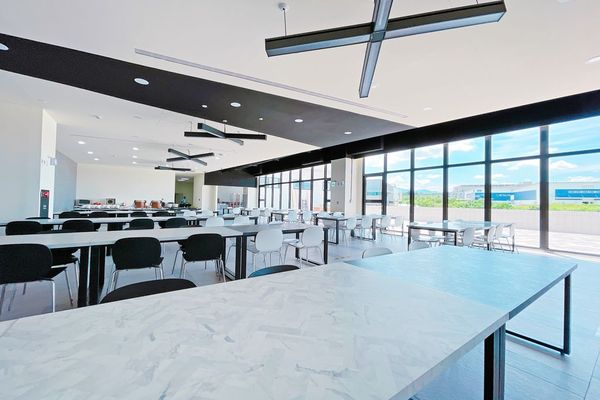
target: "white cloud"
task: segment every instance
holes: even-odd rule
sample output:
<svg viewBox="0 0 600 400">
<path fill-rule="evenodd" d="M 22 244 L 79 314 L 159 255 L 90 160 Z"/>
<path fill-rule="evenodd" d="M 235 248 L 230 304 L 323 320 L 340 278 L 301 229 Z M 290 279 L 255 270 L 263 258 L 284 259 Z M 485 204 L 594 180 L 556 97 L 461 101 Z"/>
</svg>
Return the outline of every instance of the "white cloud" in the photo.
<svg viewBox="0 0 600 400">
<path fill-rule="evenodd" d="M 524 160 L 516 162 L 512 164 L 508 167 L 508 170 L 512 170 L 513 171 L 518 170 L 524 167 L 537 167 L 539 164 L 538 160 L 533 159 L 535 160 Z"/>
<path fill-rule="evenodd" d="M 577 168 L 577 165 L 568 162 L 563 160 L 558 160 L 560 161 L 551 162 L 549 166 L 551 170 L 556 170 L 573 169 Z"/>
<path fill-rule="evenodd" d="M 440 178 L 442 176 L 438 174 L 430 174 L 426 176 L 427 178 L 431 180 Z"/>
<path fill-rule="evenodd" d="M 575 177 L 570 177 L 568 178 L 568 182 L 581 183 L 592 182 L 596 182 L 600 181 L 600 178 L 589 176 L 573 176 Z"/>
<path fill-rule="evenodd" d="M 415 181 L 418 185 L 422 185 L 423 186 L 428 184 L 432 181 L 429 179 L 416 179 Z"/>
<path fill-rule="evenodd" d="M 483 175 L 480 174 L 476 175 L 472 178 L 477 179 L 480 180 L 478 179 L 483 179 L 486 177 Z"/>
<path fill-rule="evenodd" d="M 449 152 L 469 152 L 473 150 L 474 150 L 475 146 L 472 139 L 467 139 L 469 140 L 466 140 L 454 142 L 449 143 Z"/>
<path fill-rule="evenodd" d="M 439 145 L 433 145 L 435 146 L 430 146 L 418 148 L 414 155 L 417 160 L 424 160 L 434 158 L 443 158 L 443 146 Z"/>
</svg>

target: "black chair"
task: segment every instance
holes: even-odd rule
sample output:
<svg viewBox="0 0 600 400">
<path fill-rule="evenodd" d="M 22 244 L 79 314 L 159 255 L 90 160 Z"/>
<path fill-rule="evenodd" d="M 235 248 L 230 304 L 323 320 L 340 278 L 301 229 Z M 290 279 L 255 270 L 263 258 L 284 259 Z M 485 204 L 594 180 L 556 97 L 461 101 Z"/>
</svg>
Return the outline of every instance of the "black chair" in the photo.
<svg viewBox="0 0 600 400">
<path fill-rule="evenodd" d="M 279 265 L 277 266 L 273 266 L 260 269 L 252 273 L 248 276 L 248 278 L 252 278 L 260 276 L 268 275 L 277 273 L 290 271 L 297 270 L 300 268 L 294 265 Z"/>
<path fill-rule="evenodd" d="M 5 232 L 6 235 L 23 235 L 36 234 L 41 233 L 43 229 L 42 224 L 36 221 L 11 221 L 6 225 Z"/>
<path fill-rule="evenodd" d="M 88 218 L 109 218 L 111 217 L 110 214 L 105 211 L 94 211 L 89 214 Z M 99 230 L 102 224 L 97 224 L 94 224 L 94 230 Z"/>
<path fill-rule="evenodd" d="M 72 219 L 64 222 L 62 228 L 63 229 L 76 232 L 92 232 L 95 230 L 92 221 L 85 219 Z"/>
<path fill-rule="evenodd" d="M 165 225 L 160 227 L 165 228 L 178 228 L 187 227 L 187 221 L 185 218 L 177 217 L 173 217 L 175 218 L 171 218 L 166 221 L 160 223 L 159 222 L 159 226 L 161 223 Z"/>
<path fill-rule="evenodd" d="M 164 274 L 162 266 L 163 257 L 161 257 L 161 247 L 160 243 L 156 238 L 148 237 L 138 237 L 134 238 L 126 238 L 117 240 L 112 248 L 112 257 L 115 267 L 111 277 L 112 291 L 116 288 L 119 272 L 124 270 L 137 269 L 154 268 L 156 279 L 156 271 L 160 272 L 160 278 L 164 279 Z"/>
<path fill-rule="evenodd" d="M 77 212 L 73 211 L 67 211 L 59 213 L 59 217 L 60 219 L 79 218 L 83 217 L 83 215 Z"/>
<path fill-rule="evenodd" d="M 0 314 L 2 309 L 7 285 L 12 284 L 24 283 L 42 281 L 49 281 L 52 286 L 52 312 L 55 312 L 55 284 L 51 277 L 52 255 L 50 251 L 46 246 L 39 244 L 11 244 L 7 245 L 0 245 L 0 286 L 2 286 L 2 291 L 0 295 Z M 8 307 L 9 312 L 12 305 L 15 291 Z"/>
<path fill-rule="evenodd" d="M 138 218 L 131 220 L 127 229 L 128 230 L 135 230 L 150 229 L 154 229 L 154 222 L 152 219 L 146 218 Z"/>
<path fill-rule="evenodd" d="M 197 234 L 191 236 L 183 242 L 181 249 L 182 253 L 182 263 L 180 271 L 180 278 L 184 278 L 186 266 L 188 262 L 205 262 L 205 270 L 207 261 L 214 261 L 217 274 L 221 274 L 224 282 L 226 281 L 225 272 L 225 265 L 223 261 L 223 257 L 225 252 L 225 242 L 223 236 L 216 234 Z"/>
<path fill-rule="evenodd" d="M 123 300 L 145 296 L 192 288 L 197 287 L 194 283 L 188 280 L 182 279 L 162 279 L 164 280 L 147 281 L 124 286 L 111 292 L 102 299 L 100 303 L 106 303 Z"/>
<path fill-rule="evenodd" d="M 49 231 L 53 229 L 53 225 L 49 224 L 42 224 L 42 231 L 47 232 L 45 231 Z M 48 220 L 51 218 L 47 217 L 27 217 L 26 220 Z"/>
<path fill-rule="evenodd" d="M 135 211 L 131 213 L 131 217 L 146 217 L 149 215 L 144 211 Z"/>
<path fill-rule="evenodd" d="M 158 211 L 154 213 L 155 218 L 156 217 L 166 217 L 174 215 L 170 212 L 166 211 Z"/>
</svg>

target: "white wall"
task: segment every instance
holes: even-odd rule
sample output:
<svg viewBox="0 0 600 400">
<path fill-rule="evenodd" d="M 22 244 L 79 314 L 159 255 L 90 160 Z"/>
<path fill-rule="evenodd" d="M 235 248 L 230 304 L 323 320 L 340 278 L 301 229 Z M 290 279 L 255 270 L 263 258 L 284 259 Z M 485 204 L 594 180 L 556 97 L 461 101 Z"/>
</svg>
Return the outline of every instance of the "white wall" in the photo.
<svg viewBox="0 0 600 400">
<path fill-rule="evenodd" d="M 164 199 L 165 203 L 174 199 L 175 187 L 175 171 L 159 171 L 147 168 L 137 167 L 130 167 L 84 164 L 78 164 L 77 171 L 77 179 L 76 198 L 81 199 L 93 199 L 116 198 L 117 204 L 125 203 L 127 205 L 133 204 L 134 200 L 144 200 L 148 201 Z"/>
<path fill-rule="evenodd" d="M 71 210 L 74 205 L 74 201 L 76 197 L 77 171 L 77 164 L 72 160 L 60 152 L 56 152 L 57 164 L 55 168 L 54 197 L 54 212 L 59 212 Z"/>
<path fill-rule="evenodd" d="M 55 166 L 50 164 L 50 159 L 56 158 L 56 145 L 57 123 L 45 110 L 42 113 L 41 138 L 40 151 L 41 155 L 40 170 L 40 183 L 39 190 L 50 190 L 50 195 L 48 213 L 50 217 L 53 215 L 53 206 L 56 195 L 55 188 Z"/>
<path fill-rule="evenodd" d="M 332 180 L 331 199 L 331 205 L 332 211 L 339 211 L 343 212 L 347 215 L 360 215 L 362 211 L 362 159 L 358 159 L 354 160 L 349 158 L 345 158 L 331 161 L 331 176 Z"/>
<path fill-rule="evenodd" d="M 0 188 L 2 188 L 2 205 L 0 209 L 0 220 L 7 220 L 24 218 L 38 215 L 39 211 L 40 170 L 41 150 L 42 108 L 40 108 L 4 103 L 0 103 Z"/>
</svg>

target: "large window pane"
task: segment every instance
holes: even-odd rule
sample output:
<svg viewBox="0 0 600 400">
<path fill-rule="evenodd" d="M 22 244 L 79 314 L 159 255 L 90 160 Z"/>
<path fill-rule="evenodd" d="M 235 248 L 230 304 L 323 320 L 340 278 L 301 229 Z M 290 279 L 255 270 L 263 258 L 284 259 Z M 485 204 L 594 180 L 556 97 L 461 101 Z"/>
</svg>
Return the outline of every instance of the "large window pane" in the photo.
<svg viewBox="0 0 600 400">
<path fill-rule="evenodd" d="M 311 182 L 309 181 L 304 181 L 302 182 L 301 183 L 301 207 L 299 207 L 303 210 L 310 210 L 311 208 Z"/>
<path fill-rule="evenodd" d="M 448 220 L 484 221 L 484 196 L 485 190 L 484 186 L 485 180 L 484 173 L 485 169 L 483 165 L 448 168 Z"/>
<path fill-rule="evenodd" d="M 268 184 L 272 183 L 273 175 L 271 174 L 267 175 L 266 176 L 266 184 Z"/>
<path fill-rule="evenodd" d="M 367 174 L 383 172 L 384 166 L 384 154 L 370 156 L 364 158 L 364 168 L 365 174 Z"/>
<path fill-rule="evenodd" d="M 443 174 L 441 169 L 416 171 L 414 184 L 415 192 L 414 220 L 420 222 L 438 222 L 442 220 L 443 214 L 442 210 L 443 192 Z"/>
<path fill-rule="evenodd" d="M 443 145 L 434 145 L 432 146 L 422 147 L 415 149 L 415 166 L 416 168 L 436 166 L 441 166 L 443 163 Z"/>
<path fill-rule="evenodd" d="M 289 199 L 289 191 L 290 185 L 286 183 L 285 183 L 281 185 L 281 207 L 282 209 L 286 209 L 290 208 Z"/>
<path fill-rule="evenodd" d="M 299 208 L 300 206 L 300 182 L 295 182 L 291 184 L 290 206 L 290 208 L 295 209 Z"/>
<path fill-rule="evenodd" d="M 398 173 L 391 173 L 387 175 L 387 215 L 394 216 L 402 216 L 408 222 L 410 214 L 410 172 L 400 172 Z"/>
<path fill-rule="evenodd" d="M 485 140 L 484 136 L 479 138 L 476 138 L 452 142 L 448 144 L 449 164 L 457 164 L 484 161 L 485 155 Z"/>
<path fill-rule="evenodd" d="M 275 184 L 281 183 L 281 173 L 277 173 L 273 174 L 272 182 Z"/>
<path fill-rule="evenodd" d="M 280 194 L 281 186 L 279 185 L 274 185 L 273 188 L 273 198 L 272 207 L 275 209 L 280 209 Z"/>
<path fill-rule="evenodd" d="M 313 196 L 312 211 L 320 211 L 324 210 L 324 180 L 314 180 L 313 183 Z"/>
<path fill-rule="evenodd" d="M 326 167 L 326 176 L 327 178 L 331 178 L 331 164 L 327 164 Z"/>
<path fill-rule="evenodd" d="M 317 166 L 313 167 L 313 179 L 320 179 L 324 178 L 324 172 L 325 166 L 323 165 L 319 165 L 321 166 Z"/>
<path fill-rule="evenodd" d="M 403 170 L 410 169 L 411 150 L 405 150 L 403 151 L 393 152 L 387 154 L 387 171 Z"/>
<path fill-rule="evenodd" d="M 564 123 L 551 125 L 549 128 L 549 152 L 554 153 L 594 149 L 600 148 L 600 117 L 581 119 Z"/>
<path fill-rule="evenodd" d="M 381 215 L 382 213 L 382 203 L 366 203 L 365 206 L 365 215 Z"/>
<path fill-rule="evenodd" d="M 291 171 L 291 181 L 298 181 L 300 178 L 300 170 L 296 169 Z"/>
<path fill-rule="evenodd" d="M 305 181 L 308 180 L 310 180 L 312 176 L 311 171 L 311 167 L 307 167 L 302 169 L 301 179 Z"/>
<path fill-rule="evenodd" d="M 272 186 L 268 185 L 270 186 L 266 186 L 265 206 L 265 207 L 270 208 L 272 208 Z"/>
<path fill-rule="evenodd" d="M 516 244 L 521 245 L 539 247 L 539 159 L 499 163 L 492 164 L 492 221 L 504 223 L 514 223 L 516 230 Z"/>
<path fill-rule="evenodd" d="M 260 176 L 259 177 L 259 185 L 264 185 L 266 181 L 266 176 L 264 175 Z"/>
<path fill-rule="evenodd" d="M 382 176 L 372 176 L 365 178 L 365 199 L 367 202 L 372 201 L 382 201 Z"/>
<path fill-rule="evenodd" d="M 600 153 L 576 156 L 555 158 L 550 158 L 550 181 L 549 190 L 550 208 L 549 245 L 551 249 L 600 254 Z"/>
<path fill-rule="evenodd" d="M 540 129 L 536 127 L 528 129 L 516 131 L 493 135 L 491 138 L 492 144 L 492 159 L 500 159 L 522 157 L 527 156 L 538 155 L 540 151 L 539 138 L 540 140 Z"/>
<path fill-rule="evenodd" d="M 284 171 L 286 172 L 282 172 L 282 175 L 281 182 L 289 182 L 290 175 L 290 171 Z"/>
</svg>

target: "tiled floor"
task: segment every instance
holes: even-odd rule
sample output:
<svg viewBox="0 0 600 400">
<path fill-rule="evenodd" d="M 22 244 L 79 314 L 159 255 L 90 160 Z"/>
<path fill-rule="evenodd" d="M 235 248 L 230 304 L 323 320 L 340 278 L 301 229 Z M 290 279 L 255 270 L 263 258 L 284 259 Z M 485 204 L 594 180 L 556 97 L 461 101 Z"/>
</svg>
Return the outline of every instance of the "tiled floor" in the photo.
<svg viewBox="0 0 600 400">
<path fill-rule="evenodd" d="M 572 289 L 572 354 L 566 357 L 520 343 L 511 338 L 507 345 L 506 398 L 513 400 L 576 400 L 600 400 L 600 365 L 598 361 L 600 350 L 600 262 L 600 258 L 588 257 L 579 257 L 579 266 L 573 276 Z M 482 350 L 481 346 L 465 356 L 461 362 L 441 376 L 417 397 L 421 400 L 448 399 L 465 400 L 482 398 Z M 557 286 L 509 323 L 509 328 L 548 341 L 561 343 L 562 325 L 562 286 Z M 50 290 L 48 284 L 29 284 L 26 295 L 22 296 L 22 284 L 17 288 L 12 287 L 7 290 L 5 302 L 0 319 L 5 320 L 49 311 L 49 300 Z M 360 258 L 363 249 L 374 246 L 373 242 L 352 239 L 348 245 L 330 245 L 330 262 Z M 219 282 L 211 264 L 207 269 L 200 263 L 188 266 L 189 278 L 199 285 L 215 284 Z M 119 286 L 147 279 L 154 279 L 154 273 L 148 270 L 121 273 Z M 70 308 L 64 279 L 62 275 L 56 277 L 57 287 L 57 309 L 62 310 Z M 407 242 L 401 237 L 386 237 L 376 246 L 388 246 L 396 252 L 405 251 Z M 167 244 L 165 248 L 165 275 L 170 276 L 175 252 L 178 247 L 174 244 Z M 8 302 L 14 294 L 12 310 L 7 310 Z M 107 261 L 107 278 L 111 271 L 110 257 Z M 72 267 L 69 271 L 72 283 L 75 279 Z M 290 250 L 287 262 L 294 263 Z M 319 258 L 317 251 L 311 253 L 311 258 Z M 232 267 L 233 259 L 228 264 Z"/>
</svg>

